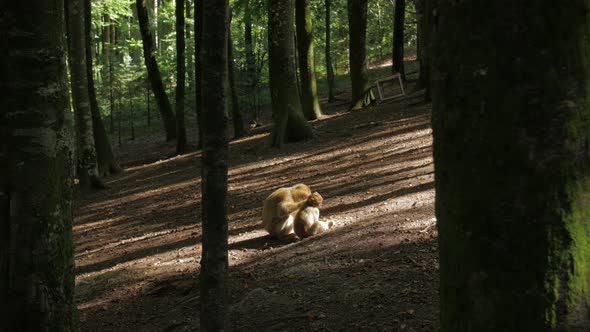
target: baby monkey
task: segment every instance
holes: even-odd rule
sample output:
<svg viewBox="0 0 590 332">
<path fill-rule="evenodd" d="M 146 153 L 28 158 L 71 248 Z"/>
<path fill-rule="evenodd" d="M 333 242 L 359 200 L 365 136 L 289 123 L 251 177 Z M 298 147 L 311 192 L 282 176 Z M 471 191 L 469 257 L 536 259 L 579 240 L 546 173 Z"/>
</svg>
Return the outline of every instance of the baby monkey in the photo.
<svg viewBox="0 0 590 332">
<path fill-rule="evenodd" d="M 318 193 L 314 191 L 305 202 L 305 204 L 295 216 L 294 229 L 296 235 L 301 238 L 309 237 L 310 236 L 321 233 L 333 227 L 334 223 L 332 221 L 324 222 L 319 220 L 319 208 L 323 200 L 322 196 Z"/>
</svg>

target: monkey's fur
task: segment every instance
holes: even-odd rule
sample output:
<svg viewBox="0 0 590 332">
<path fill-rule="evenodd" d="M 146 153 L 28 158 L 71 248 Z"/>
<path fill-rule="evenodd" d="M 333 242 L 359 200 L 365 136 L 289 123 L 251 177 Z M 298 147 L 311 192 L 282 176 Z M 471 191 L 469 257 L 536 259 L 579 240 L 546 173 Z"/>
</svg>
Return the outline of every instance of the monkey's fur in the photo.
<svg viewBox="0 0 590 332">
<path fill-rule="evenodd" d="M 311 190 L 306 184 L 298 184 L 292 187 L 279 188 L 272 193 L 264 200 L 262 214 L 263 220 L 262 224 L 265 229 L 270 235 L 278 238 L 282 238 L 288 236 L 294 232 L 294 224 L 295 214 L 304 207 L 308 199 L 311 195 Z"/>
<path fill-rule="evenodd" d="M 319 207 L 323 201 L 322 196 L 315 191 L 307 200 L 304 207 L 296 214 L 294 224 L 294 230 L 296 235 L 301 238 L 307 237 L 321 233 L 333 227 L 333 221 L 325 222 L 319 221 Z"/>
</svg>

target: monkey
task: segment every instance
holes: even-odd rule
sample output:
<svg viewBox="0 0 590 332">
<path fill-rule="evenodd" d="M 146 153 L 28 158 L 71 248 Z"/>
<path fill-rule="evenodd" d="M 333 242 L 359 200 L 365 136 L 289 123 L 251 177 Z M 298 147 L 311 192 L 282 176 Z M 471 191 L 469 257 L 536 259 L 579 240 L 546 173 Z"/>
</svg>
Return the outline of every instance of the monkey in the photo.
<svg viewBox="0 0 590 332">
<path fill-rule="evenodd" d="M 262 217 L 262 225 L 267 232 L 273 237 L 282 238 L 286 237 L 293 233 L 293 227 L 295 214 L 305 205 L 307 200 L 311 194 L 310 188 L 304 184 L 298 184 L 291 187 L 279 188 L 269 195 L 263 202 Z"/>
<path fill-rule="evenodd" d="M 304 238 L 321 233 L 333 227 L 334 223 L 332 221 L 326 222 L 319 221 L 319 207 L 323 201 L 322 197 L 319 193 L 315 192 L 306 200 L 304 207 L 297 212 L 294 222 L 294 230 L 296 235 L 300 238 Z"/>
</svg>

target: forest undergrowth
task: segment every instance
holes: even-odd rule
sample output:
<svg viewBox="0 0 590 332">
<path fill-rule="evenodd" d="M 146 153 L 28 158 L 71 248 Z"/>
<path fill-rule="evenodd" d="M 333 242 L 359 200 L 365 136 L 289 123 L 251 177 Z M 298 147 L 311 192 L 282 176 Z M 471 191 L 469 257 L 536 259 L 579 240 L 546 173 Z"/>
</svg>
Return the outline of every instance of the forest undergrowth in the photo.
<svg viewBox="0 0 590 332">
<path fill-rule="evenodd" d="M 229 326 L 235 331 L 438 331 L 438 266 L 436 229 L 434 215 L 434 185 L 430 105 L 423 103 L 422 93 L 413 93 L 405 98 L 387 102 L 359 111 L 347 112 L 348 96 L 340 96 L 336 102 L 322 105 L 325 117 L 312 123 L 317 137 L 303 143 L 286 145 L 282 150 L 269 148 L 268 127 L 255 128 L 249 136 L 230 143 L 229 196 Z M 126 172 L 107 180 L 108 190 L 81 193 L 77 203 L 74 230 L 76 249 L 76 287 L 81 331 L 195 331 L 199 329 L 199 310 L 198 277 L 201 248 L 200 243 L 200 151 L 173 158 L 174 144 L 140 141 L 116 150 Z M 282 242 L 269 239 L 260 227 L 262 202 L 274 189 L 304 182 L 325 198 L 320 217 L 337 225 L 329 232 L 297 242 Z"/>
</svg>

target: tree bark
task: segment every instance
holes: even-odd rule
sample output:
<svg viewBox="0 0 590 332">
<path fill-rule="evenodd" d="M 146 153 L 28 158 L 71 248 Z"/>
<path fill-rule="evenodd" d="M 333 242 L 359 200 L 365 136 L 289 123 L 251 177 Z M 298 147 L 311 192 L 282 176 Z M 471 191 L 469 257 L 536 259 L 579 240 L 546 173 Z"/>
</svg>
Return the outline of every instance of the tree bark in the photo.
<svg viewBox="0 0 590 332">
<path fill-rule="evenodd" d="M 158 65 L 155 56 L 154 40 L 151 33 L 145 0 L 136 0 L 136 4 L 141 35 L 142 37 L 144 58 L 150 82 L 163 123 L 167 141 L 173 140 L 177 138 L 176 127 L 176 122 L 174 114 L 164 87 Z"/>
<path fill-rule="evenodd" d="M 588 69 L 590 62 L 587 46 L 590 41 L 590 20 L 586 1 L 551 2 L 471 1 L 440 1 L 434 26 L 433 107 L 434 158 L 436 185 L 436 213 L 439 232 L 441 331 L 590 331 L 589 291 L 590 287 L 590 210 L 587 205 L 590 194 L 590 98 Z"/>
<path fill-rule="evenodd" d="M 285 141 L 300 141 L 313 137 L 313 133 L 303 114 L 299 97 L 294 59 L 295 50 L 294 35 L 294 1 L 269 0 L 268 4 L 269 12 L 268 18 L 269 62 L 269 71 L 273 118 L 274 125 L 271 134 L 271 145 L 275 147 L 281 147 Z"/>
<path fill-rule="evenodd" d="M 419 66 L 419 76 L 416 85 L 416 89 L 422 89 L 427 88 L 430 84 L 430 78 L 429 51 L 427 42 L 428 38 L 427 36 L 428 32 L 426 4 L 427 0 L 418 0 L 416 4 L 417 14 L 417 50 Z"/>
<path fill-rule="evenodd" d="M 76 168 L 80 186 L 88 188 L 105 188 L 104 184 L 99 176 L 93 130 L 92 118 L 90 106 L 89 91 L 87 71 L 84 13 L 84 5 L 83 0 L 66 0 L 66 5 L 67 37 L 72 96 L 75 120 L 76 136 Z"/>
<path fill-rule="evenodd" d="M 406 81 L 404 65 L 404 38 L 405 16 L 406 0 L 395 0 L 394 26 L 393 43 L 392 68 L 392 73 L 399 73 L 403 81 Z"/>
<path fill-rule="evenodd" d="M 69 104 L 65 54 L 64 3 L 58 0 L 49 2 L 13 1 L 4 2 L 2 8 L 0 48 L 0 90 L 4 94 L 0 100 L 0 192 L 0 294 L 2 331 L 76 331 L 74 292 L 74 257 L 72 236 L 73 122 Z"/>
<path fill-rule="evenodd" d="M 203 6 L 203 0 L 195 0 L 194 21 L 195 58 L 195 71 L 196 81 L 199 84 L 195 84 L 195 97 L 196 105 L 195 109 L 198 129 L 198 140 L 197 147 L 201 149 L 203 140 L 203 130 L 202 101 L 202 87 L 200 83 L 202 80 L 202 61 L 201 57 L 202 49 L 203 19 L 204 19 Z"/>
<path fill-rule="evenodd" d="M 200 323 L 202 331 L 224 331 L 227 299 L 228 247 L 227 203 L 228 143 L 227 133 L 228 121 L 226 105 L 227 60 L 228 32 L 228 0 L 202 0 L 203 11 L 207 13 L 203 21 L 202 41 L 203 45 L 202 61 L 208 65 L 203 67 L 201 79 L 202 91 L 203 129 L 202 186 L 202 250 L 200 284 L 201 308 Z"/>
<path fill-rule="evenodd" d="M 325 38 L 326 42 L 325 47 L 325 56 L 327 72 L 328 94 L 328 102 L 333 102 L 335 99 L 334 93 L 335 85 L 334 72 L 332 64 L 331 55 L 331 0 L 325 0 L 325 25 L 326 34 Z"/>
<path fill-rule="evenodd" d="M 233 42 L 231 35 L 231 29 L 232 15 L 230 10 L 228 25 L 228 70 L 229 86 L 231 94 L 232 108 L 232 119 L 234 130 L 234 138 L 239 138 L 244 136 L 245 132 L 244 125 L 239 103 L 238 94 L 236 83 L 234 59 Z"/>
<path fill-rule="evenodd" d="M 368 87 L 368 78 L 366 62 L 366 40 L 367 18 L 368 0 L 348 0 L 349 37 L 349 60 L 352 89 L 352 98 L 351 109 L 354 110 L 360 109 L 365 106 L 364 97 Z"/>
<path fill-rule="evenodd" d="M 176 6 L 175 10 L 176 18 L 175 26 L 176 30 L 176 44 L 177 52 L 176 61 L 177 78 L 176 95 L 176 101 L 175 105 L 176 111 L 176 125 L 177 139 L 176 154 L 182 154 L 186 153 L 188 149 L 187 144 L 184 109 L 185 105 L 185 79 L 186 75 L 185 52 L 185 42 L 184 29 L 185 25 L 184 14 L 185 16 L 184 7 L 185 0 L 176 0 Z"/>
<path fill-rule="evenodd" d="M 187 90 L 192 91 L 195 83 L 194 70 L 194 64 L 193 60 L 194 52 L 194 48 L 191 48 L 192 44 L 191 27 L 187 19 L 185 24 L 186 46 L 190 51 L 186 57 L 186 67 L 188 79 L 187 86 Z M 186 0 L 186 18 L 188 19 L 193 17 L 191 11 L 191 0 Z"/>
<path fill-rule="evenodd" d="M 302 109 L 307 120 L 314 120 L 320 118 L 322 114 L 317 93 L 317 86 L 315 74 L 314 55 L 314 46 L 312 22 L 312 18 L 310 4 L 310 0 L 296 0 L 296 25 L 297 43 L 299 58 L 299 66 L 301 93 Z"/>
<path fill-rule="evenodd" d="M 91 32 L 91 0 L 84 0 L 85 30 L 86 71 L 88 80 L 88 92 L 90 104 L 90 108 L 92 119 L 92 124 L 97 160 L 99 174 L 102 176 L 118 173 L 122 171 L 113 154 L 111 144 L 108 136 L 101 116 L 96 94 L 93 73 L 92 49 Z"/>
</svg>

